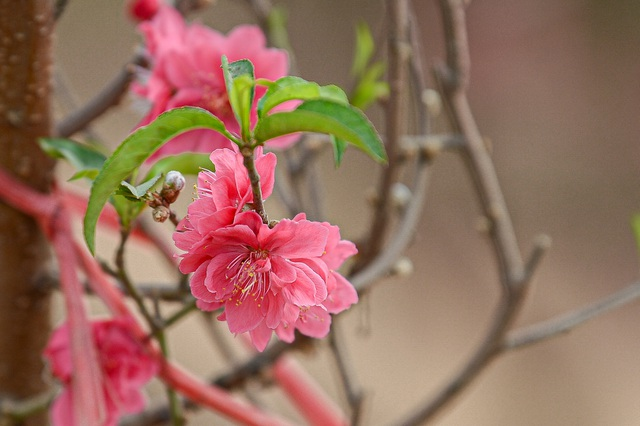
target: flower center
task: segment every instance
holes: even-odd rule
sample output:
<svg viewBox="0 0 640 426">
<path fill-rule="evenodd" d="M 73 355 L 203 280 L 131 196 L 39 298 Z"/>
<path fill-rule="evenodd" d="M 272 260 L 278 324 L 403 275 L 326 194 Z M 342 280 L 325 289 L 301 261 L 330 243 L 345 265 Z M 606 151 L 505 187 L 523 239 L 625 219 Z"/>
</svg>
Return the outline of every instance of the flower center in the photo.
<svg viewBox="0 0 640 426">
<path fill-rule="evenodd" d="M 264 298 L 264 294 L 270 289 L 270 279 L 269 275 L 271 268 L 270 260 L 267 251 L 261 250 L 250 250 L 249 252 L 238 255 L 227 267 L 228 273 L 224 276 L 233 283 L 234 288 L 232 292 L 232 297 L 237 299 L 238 303 L 250 296 L 258 303 Z"/>
</svg>

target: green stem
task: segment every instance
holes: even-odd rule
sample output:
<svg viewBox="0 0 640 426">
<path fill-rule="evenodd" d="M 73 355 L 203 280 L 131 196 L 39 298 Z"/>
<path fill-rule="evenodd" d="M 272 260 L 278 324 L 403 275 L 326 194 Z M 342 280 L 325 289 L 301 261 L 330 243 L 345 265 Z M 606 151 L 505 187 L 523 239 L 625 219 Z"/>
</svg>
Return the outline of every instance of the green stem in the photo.
<svg viewBox="0 0 640 426">
<path fill-rule="evenodd" d="M 264 208 L 264 203 L 260 183 L 260 177 L 256 169 L 255 165 L 254 152 L 253 148 L 246 146 L 240 149 L 244 159 L 243 163 L 248 173 L 252 189 L 253 197 L 253 209 L 259 214 L 262 219 L 263 223 L 268 224 L 269 220 Z"/>
<path fill-rule="evenodd" d="M 182 308 L 162 322 L 162 327 L 159 327 L 153 334 L 157 337 L 167 329 L 174 324 L 184 317 L 188 314 L 196 309 L 196 298 L 186 302 Z"/>
<path fill-rule="evenodd" d="M 127 242 L 131 230 L 122 228 L 121 231 L 121 239 L 116 254 L 115 260 L 117 277 L 125 288 L 128 294 L 132 297 L 138 308 L 151 329 L 155 333 L 159 329 L 158 325 L 144 303 L 144 299 L 133 284 L 126 271 L 124 259 L 126 240 Z"/>
</svg>

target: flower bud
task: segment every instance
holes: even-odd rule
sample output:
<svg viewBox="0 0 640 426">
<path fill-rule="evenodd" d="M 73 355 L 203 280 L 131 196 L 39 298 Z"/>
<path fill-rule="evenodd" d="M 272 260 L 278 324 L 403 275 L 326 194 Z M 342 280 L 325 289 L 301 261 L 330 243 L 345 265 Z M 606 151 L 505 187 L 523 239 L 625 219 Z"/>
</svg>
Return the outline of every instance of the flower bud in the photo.
<svg viewBox="0 0 640 426">
<path fill-rule="evenodd" d="M 176 171 L 171 171 L 167 173 L 160 195 L 163 200 L 168 204 L 171 204 L 176 201 L 181 191 L 184 187 L 186 183 L 185 179 L 182 174 Z"/>
<path fill-rule="evenodd" d="M 397 182 L 392 185 L 391 191 L 392 201 L 394 206 L 401 209 L 407 206 L 412 199 L 412 195 L 411 191 L 407 186 L 400 182 Z"/>
<path fill-rule="evenodd" d="M 184 176 L 180 172 L 176 171 L 169 171 L 166 175 L 165 179 L 164 186 L 165 187 L 179 191 L 183 189 L 186 183 Z"/>
<path fill-rule="evenodd" d="M 403 278 L 410 276 L 414 271 L 414 267 L 413 262 L 409 259 L 405 257 L 400 257 L 393 266 L 391 272 L 394 275 Z"/>
<path fill-rule="evenodd" d="M 164 222 L 169 218 L 171 213 L 170 209 L 164 206 L 160 206 L 155 208 L 152 212 L 153 221 L 162 223 Z"/>
</svg>

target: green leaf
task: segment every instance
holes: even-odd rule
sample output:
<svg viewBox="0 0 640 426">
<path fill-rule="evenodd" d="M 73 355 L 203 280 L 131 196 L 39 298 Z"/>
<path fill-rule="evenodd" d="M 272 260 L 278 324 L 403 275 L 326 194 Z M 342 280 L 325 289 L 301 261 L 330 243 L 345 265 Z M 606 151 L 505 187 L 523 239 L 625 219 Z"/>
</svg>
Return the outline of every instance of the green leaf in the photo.
<svg viewBox="0 0 640 426">
<path fill-rule="evenodd" d="M 78 170 L 69 180 L 73 180 L 85 177 L 92 179 L 97 175 L 98 171 L 102 166 L 107 157 L 94 148 L 94 147 L 68 139 L 60 138 L 41 138 L 39 141 L 40 146 L 50 157 L 66 159 L 74 168 Z"/>
<path fill-rule="evenodd" d="M 190 130 L 197 129 L 210 129 L 218 132 L 238 144 L 237 139 L 225 129 L 224 123 L 207 111 L 199 108 L 183 107 L 163 113 L 158 118 L 148 125 L 140 128 L 126 138 L 107 160 L 93 183 L 84 220 L 84 237 L 90 251 L 94 254 L 95 246 L 95 234 L 98 217 L 108 199 L 122 181 L 127 179 L 149 156 L 164 144 L 176 136 Z"/>
<path fill-rule="evenodd" d="M 209 157 L 209 154 L 195 153 L 183 153 L 163 158 L 157 161 L 151 168 L 146 175 L 145 180 L 159 174 L 165 174 L 172 170 L 178 171 L 184 175 L 196 175 L 203 169 L 214 171 L 215 170 L 214 166 Z"/>
<path fill-rule="evenodd" d="M 356 36 L 354 58 L 351 72 L 353 76 L 360 76 L 365 72 L 366 68 L 374 53 L 374 41 L 368 26 L 365 22 L 359 22 L 356 28 Z"/>
<path fill-rule="evenodd" d="M 286 134 L 298 132 L 312 132 L 330 134 L 355 146 L 379 162 L 386 162 L 386 154 L 380 138 L 375 129 L 366 116 L 359 110 L 350 105 L 324 100 L 311 100 L 302 103 L 296 110 L 287 112 L 274 113 L 259 120 L 254 131 L 254 136 L 259 143 Z"/>
<path fill-rule="evenodd" d="M 100 169 L 95 168 L 97 169 L 84 169 L 77 172 L 72 175 L 68 180 L 68 181 L 72 181 L 77 180 L 82 178 L 86 178 L 92 182 L 99 173 Z"/>
<path fill-rule="evenodd" d="M 266 92 L 260 99 L 257 106 L 257 112 L 259 119 L 265 115 L 276 106 L 285 102 L 293 100 L 309 100 L 318 99 L 331 100 L 340 103 L 348 104 L 348 98 L 342 89 L 335 85 L 321 86 L 314 82 L 310 82 L 298 77 L 292 76 L 287 76 L 281 78 L 270 84 Z"/>
<path fill-rule="evenodd" d="M 243 141 L 248 141 L 250 136 L 250 116 L 255 94 L 255 78 L 253 65 L 249 60 L 244 59 L 229 63 L 227 58 L 223 55 L 222 62 L 223 73 L 229 101 L 237 121 L 240 125 L 242 137 Z"/>
<path fill-rule="evenodd" d="M 132 185 L 128 182 L 124 181 L 121 182 L 121 186 L 116 190 L 116 195 L 121 195 L 130 200 L 140 200 L 146 198 L 148 192 L 155 186 L 159 179 L 164 175 L 158 174 L 149 179 L 142 183 L 136 186 Z"/>
<path fill-rule="evenodd" d="M 346 150 L 348 142 L 341 139 L 337 138 L 333 135 L 329 135 L 331 136 L 331 143 L 333 147 L 334 157 L 334 162 L 336 167 L 340 167 L 343 157 L 344 153 Z"/>
<path fill-rule="evenodd" d="M 366 70 L 358 81 L 356 86 L 350 96 L 350 100 L 353 105 L 363 110 L 379 99 L 387 97 L 389 92 L 388 84 L 384 81 L 380 81 L 380 78 L 384 75 L 385 69 L 385 64 L 381 62 L 374 63 Z"/>
</svg>

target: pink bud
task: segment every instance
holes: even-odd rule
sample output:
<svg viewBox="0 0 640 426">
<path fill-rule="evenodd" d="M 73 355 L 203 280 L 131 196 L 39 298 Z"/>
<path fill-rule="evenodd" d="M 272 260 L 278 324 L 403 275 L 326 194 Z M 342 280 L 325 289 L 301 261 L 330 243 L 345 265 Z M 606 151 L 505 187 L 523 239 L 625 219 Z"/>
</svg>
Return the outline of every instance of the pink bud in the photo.
<svg viewBox="0 0 640 426">
<path fill-rule="evenodd" d="M 129 0 L 127 7 L 129 15 L 131 18 L 137 21 L 143 21 L 150 20 L 156 14 L 160 7 L 161 0 Z"/>
</svg>

